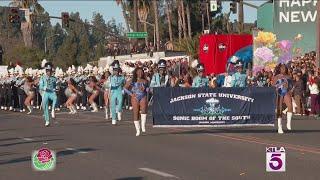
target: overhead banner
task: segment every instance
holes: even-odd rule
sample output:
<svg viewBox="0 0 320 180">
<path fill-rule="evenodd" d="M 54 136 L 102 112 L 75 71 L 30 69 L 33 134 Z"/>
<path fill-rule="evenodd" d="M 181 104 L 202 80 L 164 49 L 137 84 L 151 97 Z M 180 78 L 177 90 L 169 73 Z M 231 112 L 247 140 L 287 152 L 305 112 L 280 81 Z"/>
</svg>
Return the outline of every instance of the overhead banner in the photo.
<svg viewBox="0 0 320 180">
<path fill-rule="evenodd" d="M 274 126 L 275 117 L 275 106 L 276 98 L 274 88 L 217 88 L 213 89 L 207 88 L 154 88 L 153 105 L 152 109 L 153 117 L 153 123 L 154 127 L 213 127 L 258 126 Z"/>
<path fill-rule="evenodd" d="M 303 39 L 296 45 L 299 47 L 305 52 L 316 50 L 316 30 L 317 8 L 317 4 L 318 0 L 275 0 L 274 3 L 274 32 L 277 36 L 277 40 L 292 40 L 299 34 L 303 34 Z"/>
</svg>

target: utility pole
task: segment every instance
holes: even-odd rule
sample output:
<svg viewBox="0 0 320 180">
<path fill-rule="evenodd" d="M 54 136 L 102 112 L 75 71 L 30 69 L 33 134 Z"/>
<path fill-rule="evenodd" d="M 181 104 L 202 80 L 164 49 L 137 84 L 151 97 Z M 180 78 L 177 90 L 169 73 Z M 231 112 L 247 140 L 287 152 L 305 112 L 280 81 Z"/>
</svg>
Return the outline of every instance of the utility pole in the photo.
<svg viewBox="0 0 320 180">
<path fill-rule="evenodd" d="M 243 31 L 244 29 L 244 7 L 243 0 L 239 0 L 238 3 L 238 31 L 240 35 Z"/>
</svg>

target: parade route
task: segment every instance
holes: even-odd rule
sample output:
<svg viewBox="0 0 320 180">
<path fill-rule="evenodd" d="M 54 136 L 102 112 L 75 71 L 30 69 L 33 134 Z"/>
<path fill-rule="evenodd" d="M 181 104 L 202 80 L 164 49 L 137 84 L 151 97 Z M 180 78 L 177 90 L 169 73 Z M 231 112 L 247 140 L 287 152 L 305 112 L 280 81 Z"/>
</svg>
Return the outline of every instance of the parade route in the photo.
<svg viewBox="0 0 320 180">
<path fill-rule="evenodd" d="M 225 129 L 200 128 L 152 128 L 151 121 L 151 116 L 148 116 L 147 136 L 135 137 L 135 130 L 130 120 L 131 112 L 124 112 L 124 119 L 118 126 L 112 126 L 110 120 L 105 120 L 102 111 L 97 113 L 85 112 L 80 112 L 74 116 L 63 113 L 57 113 L 57 117 L 49 127 L 45 128 L 40 112 L 30 115 L 1 111 L 0 120 L 1 125 L 0 132 L 0 179 L 6 180 L 11 179 L 120 179 L 196 179 L 266 179 L 315 180 L 319 177 L 318 170 L 320 166 L 320 144 L 318 138 L 320 134 L 320 121 L 312 118 L 302 118 L 298 116 L 294 118 L 293 125 L 294 130 L 290 133 L 279 135 L 273 127 Z M 31 166 L 31 152 L 45 146 L 57 152 L 57 165 L 55 170 L 51 172 L 34 172 Z M 286 148 L 287 162 L 286 173 L 267 173 L 265 165 L 265 148 L 272 146 L 282 146 Z"/>
</svg>

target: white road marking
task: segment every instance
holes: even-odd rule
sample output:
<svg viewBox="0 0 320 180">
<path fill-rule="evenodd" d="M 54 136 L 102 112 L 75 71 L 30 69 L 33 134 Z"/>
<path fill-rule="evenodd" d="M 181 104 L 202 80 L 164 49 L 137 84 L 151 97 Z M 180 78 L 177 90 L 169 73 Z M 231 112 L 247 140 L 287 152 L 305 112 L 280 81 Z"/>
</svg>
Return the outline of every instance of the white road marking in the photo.
<svg viewBox="0 0 320 180">
<path fill-rule="evenodd" d="M 80 154 L 86 154 L 90 152 L 78 150 L 74 148 L 66 148 L 66 150 L 71 151 L 73 151 Z"/>
<path fill-rule="evenodd" d="M 74 148 L 66 148 L 66 150 L 73 151 L 77 150 Z"/>
<path fill-rule="evenodd" d="M 167 173 L 166 172 L 162 172 L 154 169 L 148 168 L 139 168 L 140 170 L 155 174 L 163 177 L 177 178 L 179 178 L 175 176 Z"/>
<path fill-rule="evenodd" d="M 35 139 L 30 138 L 26 138 L 22 137 L 20 139 L 24 140 L 25 141 L 33 141 Z"/>
</svg>

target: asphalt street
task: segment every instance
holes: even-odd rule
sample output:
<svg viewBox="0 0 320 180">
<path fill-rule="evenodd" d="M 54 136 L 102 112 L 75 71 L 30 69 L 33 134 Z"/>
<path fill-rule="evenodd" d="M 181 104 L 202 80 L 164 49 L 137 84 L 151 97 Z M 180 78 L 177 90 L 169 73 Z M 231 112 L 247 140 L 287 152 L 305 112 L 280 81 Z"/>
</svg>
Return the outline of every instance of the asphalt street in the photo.
<svg viewBox="0 0 320 180">
<path fill-rule="evenodd" d="M 55 119 L 48 128 L 44 127 L 44 122 L 39 111 L 31 115 L 4 111 L 0 111 L 0 180 L 31 180 L 35 179 L 58 180 L 69 180 L 73 179 L 94 180 L 144 180 L 171 179 L 194 180 L 218 180 L 241 179 L 263 180 L 267 179 L 274 180 L 320 180 L 320 121 L 310 117 L 293 117 L 293 130 L 282 135 L 276 134 L 276 127 L 235 128 L 231 129 L 197 128 L 153 128 L 151 113 L 148 117 L 147 135 L 136 137 L 130 111 L 125 111 L 123 120 L 116 126 L 111 125 L 111 120 L 105 120 L 102 109 L 99 113 L 81 112 L 75 115 L 70 115 L 66 112 L 58 112 Z M 49 172 L 40 172 L 32 170 L 31 161 L 31 152 L 45 146 L 57 153 L 57 161 L 56 170 Z M 266 172 L 266 148 L 272 146 L 283 146 L 286 150 L 286 172 L 278 173 Z"/>
</svg>

